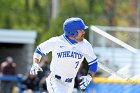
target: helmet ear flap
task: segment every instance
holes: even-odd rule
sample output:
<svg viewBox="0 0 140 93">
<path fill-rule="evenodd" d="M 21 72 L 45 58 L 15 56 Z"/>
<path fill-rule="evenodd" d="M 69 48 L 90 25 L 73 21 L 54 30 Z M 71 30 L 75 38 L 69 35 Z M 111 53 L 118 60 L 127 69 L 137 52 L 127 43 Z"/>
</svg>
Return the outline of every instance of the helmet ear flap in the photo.
<svg viewBox="0 0 140 93">
<path fill-rule="evenodd" d="M 70 31 L 72 32 L 67 32 L 70 34 L 65 36 L 68 36 L 73 37 L 73 38 L 77 37 L 78 33 L 77 31 L 74 32 Z"/>
<path fill-rule="evenodd" d="M 74 35 L 74 33 L 73 32 L 69 32 L 69 34 Z"/>
</svg>

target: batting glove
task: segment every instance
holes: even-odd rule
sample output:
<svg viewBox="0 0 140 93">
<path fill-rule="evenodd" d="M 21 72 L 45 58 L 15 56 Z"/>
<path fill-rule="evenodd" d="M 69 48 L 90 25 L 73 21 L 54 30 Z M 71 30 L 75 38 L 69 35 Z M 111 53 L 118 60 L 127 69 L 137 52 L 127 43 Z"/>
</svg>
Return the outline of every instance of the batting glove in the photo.
<svg viewBox="0 0 140 93">
<path fill-rule="evenodd" d="M 36 63 L 34 63 L 31 68 L 30 73 L 32 75 L 37 75 L 38 70 L 39 71 L 43 71 L 41 67 Z"/>
<path fill-rule="evenodd" d="M 80 82 L 80 87 L 81 89 L 85 89 L 89 84 L 91 82 L 92 78 L 90 75 L 86 75 L 88 76 L 82 76 L 79 78 L 83 81 Z"/>
</svg>

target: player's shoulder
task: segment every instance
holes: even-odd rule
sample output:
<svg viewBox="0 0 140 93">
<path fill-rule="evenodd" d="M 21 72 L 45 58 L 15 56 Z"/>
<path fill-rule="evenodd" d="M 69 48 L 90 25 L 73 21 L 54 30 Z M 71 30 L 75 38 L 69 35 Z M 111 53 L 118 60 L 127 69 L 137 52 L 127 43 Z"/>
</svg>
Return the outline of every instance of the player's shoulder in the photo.
<svg viewBox="0 0 140 93">
<path fill-rule="evenodd" d="M 85 39 L 83 39 L 83 43 L 89 45 L 91 45 L 89 41 Z"/>
<path fill-rule="evenodd" d="M 92 45 L 88 40 L 84 39 L 83 40 L 83 45 L 84 43 L 83 47 L 84 46 L 87 48 L 92 48 L 93 46 Z"/>
</svg>

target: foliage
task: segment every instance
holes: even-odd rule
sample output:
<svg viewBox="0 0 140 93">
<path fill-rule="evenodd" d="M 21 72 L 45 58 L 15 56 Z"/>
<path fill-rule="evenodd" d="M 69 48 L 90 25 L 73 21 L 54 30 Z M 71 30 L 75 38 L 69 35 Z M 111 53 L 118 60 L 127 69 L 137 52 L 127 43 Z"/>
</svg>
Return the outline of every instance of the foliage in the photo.
<svg viewBox="0 0 140 93">
<path fill-rule="evenodd" d="M 112 25 L 131 26 L 131 25 L 135 26 L 137 25 L 135 21 L 136 19 L 135 15 L 136 11 L 136 6 L 132 6 L 136 4 L 136 0 L 109 0 L 59 0 L 59 3 L 58 14 L 56 18 L 52 18 L 51 14 L 52 12 L 52 6 L 53 0 L 0 0 L 0 28 L 9 29 L 15 29 L 30 30 L 34 30 L 38 32 L 37 44 L 53 36 L 59 35 L 63 34 L 63 24 L 64 20 L 70 17 L 80 17 L 85 21 L 86 25 L 90 26 L 91 25 Z"/>
</svg>

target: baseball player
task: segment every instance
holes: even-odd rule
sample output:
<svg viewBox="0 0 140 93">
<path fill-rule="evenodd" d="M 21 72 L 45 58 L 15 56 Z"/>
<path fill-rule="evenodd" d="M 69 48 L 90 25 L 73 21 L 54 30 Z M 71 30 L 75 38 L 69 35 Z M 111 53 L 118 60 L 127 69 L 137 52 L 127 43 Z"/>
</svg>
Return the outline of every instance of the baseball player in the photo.
<svg viewBox="0 0 140 93">
<path fill-rule="evenodd" d="M 65 21 L 63 25 L 64 34 L 60 36 L 54 37 L 53 37 L 37 46 L 33 56 L 33 63 L 30 72 L 30 74 L 34 74 L 35 75 L 40 70 L 42 70 L 38 64 L 40 61 L 42 56 L 43 56 L 49 53 L 50 52 L 52 52 L 52 60 L 50 64 L 50 71 L 51 71 L 50 75 L 46 78 L 47 88 L 49 92 L 50 93 L 71 93 L 73 92 L 74 84 L 74 80 L 82 62 L 85 57 L 87 61 L 89 66 L 89 70 L 87 75 L 86 76 L 82 76 L 81 79 L 80 87 L 81 89 L 85 89 L 88 85 L 92 79 L 95 74 L 97 70 L 98 60 L 93 51 L 92 45 L 85 39 L 84 38 L 85 32 L 84 30 L 88 28 L 84 23 L 82 19 L 81 18 L 77 18 L 73 17 L 75 18 L 69 18 L 66 20 Z"/>
</svg>

